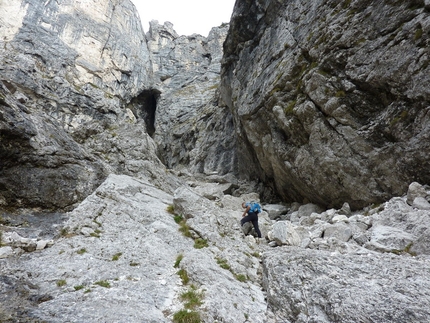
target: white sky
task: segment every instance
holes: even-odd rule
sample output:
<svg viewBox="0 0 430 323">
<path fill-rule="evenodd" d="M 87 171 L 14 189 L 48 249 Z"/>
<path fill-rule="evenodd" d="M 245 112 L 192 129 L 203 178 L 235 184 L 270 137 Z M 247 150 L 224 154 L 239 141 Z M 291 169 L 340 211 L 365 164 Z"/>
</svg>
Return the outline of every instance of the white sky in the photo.
<svg viewBox="0 0 430 323">
<path fill-rule="evenodd" d="M 180 35 L 191 35 L 194 33 L 207 37 L 211 28 L 219 26 L 223 23 L 229 23 L 234 6 L 235 0 L 145 0 L 132 0 L 138 11 L 145 34 L 149 29 L 149 21 L 156 20 L 161 24 L 167 21 L 171 22 L 175 31 Z"/>
</svg>

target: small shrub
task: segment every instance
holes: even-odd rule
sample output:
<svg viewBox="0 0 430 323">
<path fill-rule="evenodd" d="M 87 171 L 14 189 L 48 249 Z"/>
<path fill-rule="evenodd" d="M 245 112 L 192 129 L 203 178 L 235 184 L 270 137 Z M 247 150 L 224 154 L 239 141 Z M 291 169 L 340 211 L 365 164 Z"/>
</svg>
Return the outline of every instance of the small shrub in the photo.
<svg viewBox="0 0 430 323">
<path fill-rule="evenodd" d="M 174 266 L 174 268 L 178 268 L 180 263 L 181 262 L 183 258 L 183 254 L 179 254 L 176 259 Z"/>
<path fill-rule="evenodd" d="M 64 280 L 58 280 L 56 283 L 58 287 L 61 287 L 66 285 L 67 284 L 66 280 L 62 279 Z"/>
<path fill-rule="evenodd" d="M 138 266 L 141 264 L 133 261 L 131 261 L 129 265 L 132 266 Z"/>
<path fill-rule="evenodd" d="M 203 248 L 208 247 L 208 243 L 207 240 L 201 238 L 197 238 L 199 239 L 196 239 L 194 244 L 194 248 L 198 249 L 202 249 Z"/>
<path fill-rule="evenodd" d="M 178 224 L 179 224 L 184 220 L 182 216 L 180 215 L 174 215 L 174 221 Z"/>
<path fill-rule="evenodd" d="M 175 313 L 173 317 L 173 322 L 176 323 L 200 323 L 201 321 L 200 315 L 198 312 L 194 311 L 189 311 L 184 309 Z"/>
<path fill-rule="evenodd" d="M 109 288 L 111 287 L 109 282 L 105 280 L 101 281 L 99 281 L 95 282 L 95 284 L 100 286 L 102 287 Z"/>
<path fill-rule="evenodd" d="M 74 286 L 75 291 L 77 291 L 82 289 L 85 287 L 82 285 L 76 285 L 78 286 Z"/>
<path fill-rule="evenodd" d="M 183 284 L 185 285 L 188 284 L 189 280 L 189 278 L 186 270 L 184 269 L 180 269 L 177 273 L 181 279 Z"/>
<path fill-rule="evenodd" d="M 87 252 L 85 248 L 81 248 L 81 249 L 76 252 L 81 255 Z"/>
<path fill-rule="evenodd" d="M 120 251 L 119 253 L 117 253 L 112 257 L 112 261 L 116 261 L 119 260 L 119 259 L 122 254 Z"/>
<path fill-rule="evenodd" d="M 0 247 L 2 247 L 2 237 L 3 233 L 4 232 L 0 231 Z"/>
</svg>

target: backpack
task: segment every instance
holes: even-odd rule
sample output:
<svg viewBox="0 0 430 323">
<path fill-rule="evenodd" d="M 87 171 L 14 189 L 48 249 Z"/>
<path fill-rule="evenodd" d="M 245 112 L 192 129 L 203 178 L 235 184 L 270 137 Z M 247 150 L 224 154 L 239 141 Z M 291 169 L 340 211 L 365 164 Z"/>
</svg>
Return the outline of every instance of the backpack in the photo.
<svg viewBox="0 0 430 323">
<path fill-rule="evenodd" d="M 259 203 L 255 202 L 251 202 L 250 205 L 250 210 L 249 212 L 261 213 L 261 205 Z"/>
</svg>

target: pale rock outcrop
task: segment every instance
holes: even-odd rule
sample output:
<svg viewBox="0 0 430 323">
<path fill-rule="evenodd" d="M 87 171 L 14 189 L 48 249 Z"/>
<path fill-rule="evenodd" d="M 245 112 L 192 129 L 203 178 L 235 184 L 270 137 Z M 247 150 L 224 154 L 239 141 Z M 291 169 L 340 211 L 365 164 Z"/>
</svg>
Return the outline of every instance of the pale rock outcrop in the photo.
<svg viewBox="0 0 430 323">
<path fill-rule="evenodd" d="M 427 2 L 411 0 L 399 2 L 364 1 L 268 1 L 238 0 L 235 6 L 225 44 L 220 89 L 222 97 L 234 115 L 235 127 L 240 143 L 238 158 L 247 162 L 240 166 L 240 173 L 259 178 L 267 184 L 272 184 L 285 201 L 311 202 L 325 206 L 339 208 L 347 201 L 352 209 L 364 208 L 370 204 L 383 202 L 394 196 L 406 194 L 408 184 L 413 181 L 428 183 L 430 179 L 429 173 L 430 93 L 427 85 L 430 81 L 428 44 L 429 40 L 430 18 Z"/>
<path fill-rule="evenodd" d="M 62 233 L 53 246 L 38 253 L 29 253 L 18 262 L 12 261 L 2 263 L 2 278 L 0 282 L 5 288 L 13 290 L 9 284 L 16 278 L 31 285 L 30 299 L 46 299 L 35 307 L 35 303 L 27 304 L 27 313 L 31 313 L 31 317 L 52 322 L 94 322 L 102 320 L 136 322 L 171 322 L 173 314 L 184 308 L 180 295 L 188 291 L 192 283 L 202 295 L 202 303 L 197 310 L 201 313 L 202 321 L 244 322 L 246 315 L 255 322 L 265 322 L 266 305 L 264 293 L 258 283 L 261 274 L 259 256 L 255 250 L 255 241 L 244 242 L 238 223 L 240 216 L 240 197 L 225 196 L 226 205 L 234 205 L 235 209 L 228 207 L 221 208 L 214 202 L 200 196 L 190 187 L 179 188 L 174 196 L 155 187 L 149 181 L 122 175 L 110 175 L 102 185 L 69 214 Z M 192 246 L 197 242 L 181 234 L 173 215 L 167 211 L 172 206 L 194 216 L 185 222 L 195 234 L 194 240 L 200 237 L 208 243 L 202 250 Z M 2 313 L 13 313 L 16 295 L 12 293 L 0 296 Z M 183 282 L 178 273 L 179 269 L 186 272 L 190 282 Z M 187 200 L 181 200 L 176 196 L 183 196 L 186 191 Z M 24 268 L 31 268 L 31 272 L 20 271 Z"/>
<path fill-rule="evenodd" d="M 264 276 L 263 283 L 267 296 L 269 313 L 266 322 L 346 322 L 350 323 L 368 320 L 386 323 L 399 322 L 426 322 L 429 316 L 430 294 L 430 285 L 427 277 L 428 267 L 428 260 L 408 257 L 400 257 L 393 254 L 380 254 L 368 251 L 343 254 L 330 251 L 312 250 L 295 247 L 282 247 L 282 253 L 274 249 L 265 253 L 263 257 Z"/>
</svg>

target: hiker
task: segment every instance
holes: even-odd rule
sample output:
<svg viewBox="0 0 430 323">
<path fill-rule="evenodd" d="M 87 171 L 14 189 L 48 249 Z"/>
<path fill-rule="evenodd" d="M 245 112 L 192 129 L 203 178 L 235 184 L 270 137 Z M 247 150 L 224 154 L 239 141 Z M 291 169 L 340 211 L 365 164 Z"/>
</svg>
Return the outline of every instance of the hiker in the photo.
<svg viewBox="0 0 430 323">
<path fill-rule="evenodd" d="M 248 203 L 242 202 L 242 207 L 246 209 L 245 210 L 242 216 L 241 223 L 242 227 L 245 223 L 250 222 L 252 222 L 253 225 L 256 233 L 257 233 L 258 238 L 261 238 L 261 233 L 258 224 L 258 215 L 261 211 L 260 205 L 258 203 L 246 202 Z"/>
</svg>

